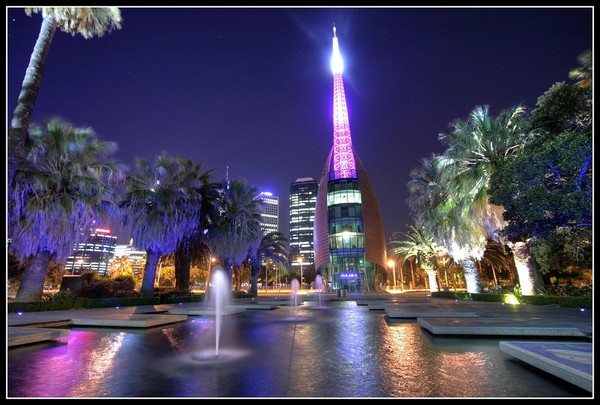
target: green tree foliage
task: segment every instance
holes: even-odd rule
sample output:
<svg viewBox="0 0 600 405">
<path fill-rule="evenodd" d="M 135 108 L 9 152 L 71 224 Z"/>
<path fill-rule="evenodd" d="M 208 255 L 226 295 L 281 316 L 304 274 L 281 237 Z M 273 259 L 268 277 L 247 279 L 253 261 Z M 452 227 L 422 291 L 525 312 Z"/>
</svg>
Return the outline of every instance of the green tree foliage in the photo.
<svg viewBox="0 0 600 405">
<path fill-rule="evenodd" d="M 280 263 L 284 265 L 287 270 L 290 266 L 289 261 L 289 240 L 280 232 L 270 232 L 262 237 L 259 245 L 255 248 L 251 248 L 247 259 L 250 265 L 251 271 L 251 277 L 250 294 L 257 295 L 257 284 L 262 262 L 268 259 L 276 265 Z"/>
<path fill-rule="evenodd" d="M 506 208 L 504 216 L 509 222 L 503 232 L 511 237 L 518 236 L 525 238 L 529 236 L 543 237 L 554 232 L 558 228 L 592 227 L 592 161 L 591 138 L 589 134 L 573 132 L 550 141 L 540 139 L 529 146 L 527 152 L 510 160 L 492 179 L 492 200 Z"/>
<path fill-rule="evenodd" d="M 583 266 L 591 269 L 593 170 L 592 143 L 592 107 L 591 88 L 571 87 L 564 83 L 556 83 L 538 99 L 537 107 L 531 113 L 531 126 L 540 130 L 541 137 L 525 146 L 521 154 L 507 160 L 491 178 L 490 202 L 502 205 L 505 209 L 504 218 L 510 222 L 502 233 L 512 239 L 531 240 L 532 250 L 544 273 L 571 266 Z"/>
<path fill-rule="evenodd" d="M 223 202 L 216 226 L 209 233 L 212 250 L 219 259 L 227 273 L 227 279 L 231 281 L 234 268 L 238 268 L 247 257 L 250 249 L 255 249 L 261 240 L 260 217 L 262 206 L 257 187 L 248 183 L 246 179 L 241 178 L 229 182 L 224 191 Z"/>
<path fill-rule="evenodd" d="M 141 291 L 143 296 L 151 296 L 153 292 L 157 266 L 159 258 L 164 255 L 169 255 L 176 251 L 183 239 L 197 229 L 200 216 L 200 195 L 197 191 L 202 185 L 196 174 L 201 170 L 194 170 L 194 163 L 181 157 L 169 157 L 166 153 L 162 153 L 151 163 L 139 158 L 137 164 L 137 173 L 128 176 L 126 180 L 127 189 L 120 205 L 125 226 L 130 227 L 134 246 L 146 250 L 147 257 Z"/>
<path fill-rule="evenodd" d="M 587 50 L 578 56 L 578 60 L 581 66 L 572 69 L 569 73 L 569 78 L 579 81 L 575 85 L 582 89 L 591 88 L 592 84 L 592 55 L 591 50 Z"/>
<path fill-rule="evenodd" d="M 71 124 L 58 120 L 51 120 L 43 127 L 33 127 L 31 133 L 31 145 L 23 165 L 16 171 L 13 192 L 9 201 L 9 234 L 11 238 L 10 250 L 18 260 L 26 264 L 16 300 L 22 302 L 41 301 L 43 286 L 51 261 L 61 262 L 70 255 L 82 229 L 88 229 L 93 220 L 101 220 L 117 215 L 114 184 L 122 179 L 123 172 L 119 165 L 110 159 L 116 148 L 116 144 L 99 140 L 91 128 L 74 128 Z"/>
<path fill-rule="evenodd" d="M 591 89 L 584 90 L 570 86 L 562 81 L 554 84 L 551 88 L 538 98 L 537 103 L 537 107 L 531 112 L 530 119 L 530 127 L 539 129 L 541 134 L 546 138 L 552 138 L 558 136 L 567 131 L 587 131 L 591 127 L 592 113 Z"/>
</svg>

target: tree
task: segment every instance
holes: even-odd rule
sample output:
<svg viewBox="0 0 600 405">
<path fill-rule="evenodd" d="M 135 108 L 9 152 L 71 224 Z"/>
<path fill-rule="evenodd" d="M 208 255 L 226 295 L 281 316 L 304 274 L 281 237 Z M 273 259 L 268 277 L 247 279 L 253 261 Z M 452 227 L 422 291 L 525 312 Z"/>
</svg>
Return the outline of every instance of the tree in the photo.
<svg viewBox="0 0 600 405">
<path fill-rule="evenodd" d="M 141 290 L 142 296 L 153 296 L 157 264 L 161 256 L 173 254 L 179 246 L 182 240 L 197 229 L 200 215 L 200 204 L 198 190 L 201 186 L 200 180 L 195 177 L 192 162 L 181 157 L 169 157 L 164 151 L 152 164 L 140 158 L 137 162 L 137 173 L 126 177 L 126 192 L 120 204 L 122 210 L 124 226 L 130 227 L 134 247 L 145 249 L 147 256 Z"/>
<path fill-rule="evenodd" d="M 102 37 L 105 33 L 115 28 L 120 29 L 122 20 L 119 9 L 115 7 L 95 8 L 55 7 L 43 7 L 41 8 L 25 8 L 25 12 L 29 17 L 33 13 L 42 13 L 43 18 L 40 32 L 32 53 L 25 75 L 17 103 L 10 125 L 8 137 L 8 186 L 12 187 L 14 174 L 20 161 L 26 154 L 26 144 L 28 137 L 29 123 L 41 84 L 42 75 L 49 48 L 57 28 L 72 35 L 80 34 L 85 38 L 90 38 L 94 36 Z"/>
<path fill-rule="evenodd" d="M 41 300 L 44 282 L 51 260 L 63 261 L 71 254 L 82 230 L 87 229 L 94 220 L 106 218 L 111 215 L 116 215 L 115 194 L 112 185 L 123 178 L 123 170 L 110 157 L 116 150 L 116 144 L 99 140 L 91 128 L 74 128 L 71 124 L 58 120 L 51 120 L 42 128 L 33 127 L 31 133 L 31 144 L 24 162 L 15 173 L 14 186 L 9 201 L 9 235 L 11 239 L 10 249 L 19 261 L 27 263 L 15 301 L 24 302 Z"/>
<path fill-rule="evenodd" d="M 541 140 L 527 148 L 527 152 L 509 161 L 492 177 L 491 188 L 491 200 L 505 207 L 505 217 L 508 221 L 508 226 L 502 231 L 507 238 L 524 241 L 551 238 L 556 234 L 569 232 L 572 238 L 578 236 L 578 243 L 570 242 L 567 246 L 579 246 L 583 249 L 589 249 L 591 254 L 592 198 L 593 181 L 592 174 L 592 146 L 591 133 L 571 132 L 551 141 Z M 591 255 L 584 254 L 591 259 Z"/>
<path fill-rule="evenodd" d="M 441 229 L 443 245 L 449 246 L 450 253 L 457 262 L 465 261 L 463 265 L 468 292 L 481 292 L 481 285 L 475 264 L 483 255 L 488 237 L 499 242 L 501 237 L 499 231 L 507 225 L 503 215 L 504 208 L 500 205 L 490 203 L 488 194 L 491 176 L 506 159 L 519 154 L 524 147 L 535 138 L 536 132 L 530 131 L 523 106 L 518 105 L 501 111 L 495 119 L 489 115 L 489 106 L 477 106 L 470 114 L 467 120 L 454 120 L 450 125 L 451 129 L 450 133 L 441 133 L 438 138 L 449 146 L 445 153 L 451 160 L 453 167 L 450 191 L 457 203 L 458 209 L 453 214 L 458 227 Z M 517 267 L 524 294 L 533 295 L 542 287 L 534 261 L 519 262 Z M 455 236 L 459 234 L 463 235 L 462 242 Z M 455 239 L 451 244 L 450 237 Z"/>
<path fill-rule="evenodd" d="M 485 238 L 485 229 L 480 220 L 474 220 L 468 215 L 471 208 L 462 194 L 457 192 L 456 171 L 459 167 L 452 158 L 445 155 L 434 155 L 421 160 L 421 166 L 411 171 L 411 180 L 408 185 L 411 194 L 407 201 L 418 228 L 422 228 L 424 232 L 432 238 L 436 245 L 446 247 L 454 260 L 462 264 L 468 292 L 481 292 L 481 284 L 476 263 L 477 257 L 483 255 L 483 244 L 479 241 Z M 437 280 L 434 285 L 430 285 L 430 289 L 437 288 Z M 432 276 L 428 273 L 430 280 Z"/>
<path fill-rule="evenodd" d="M 579 81 L 575 85 L 582 89 L 591 88 L 592 84 L 592 55 L 591 50 L 587 50 L 578 56 L 578 60 L 581 66 L 572 69 L 569 73 L 569 78 Z"/>
<path fill-rule="evenodd" d="M 190 171 L 186 177 L 191 182 L 189 186 L 197 195 L 198 222 L 195 230 L 182 238 L 174 254 L 175 262 L 176 289 L 180 292 L 187 292 L 190 288 L 190 268 L 193 254 L 200 255 L 210 254 L 210 249 L 208 246 L 205 234 L 215 223 L 218 212 L 218 207 L 221 203 L 221 195 L 222 185 L 217 183 L 211 183 L 210 180 L 213 170 L 204 171 L 202 162 L 200 164 L 187 166 Z"/>
<path fill-rule="evenodd" d="M 262 206 L 257 187 L 248 184 L 246 180 L 242 178 L 226 184 L 221 212 L 216 225 L 209 233 L 210 242 L 212 249 L 219 258 L 222 265 L 227 274 L 227 278 L 231 283 L 233 267 L 238 266 L 247 258 L 249 249 L 255 249 L 261 240 L 260 217 Z"/>
<path fill-rule="evenodd" d="M 494 241 L 490 238 L 488 241 L 484 254 L 479 263 L 481 268 L 482 273 L 486 273 L 486 270 L 490 270 L 494 283 L 493 282 L 495 288 L 499 285 L 499 276 L 505 273 L 512 281 L 512 271 L 514 267 L 514 260 L 510 251 L 502 244 Z"/>
<path fill-rule="evenodd" d="M 270 260 L 274 263 L 281 263 L 288 269 L 290 268 L 289 259 L 289 248 L 288 239 L 280 232 L 270 232 L 262 237 L 259 245 L 255 248 L 250 250 L 248 257 L 251 268 L 251 283 L 250 294 L 257 295 L 257 284 L 262 262 L 265 260 Z"/>
<path fill-rule="evenodd" d="M 402 265 L 407 260 L 413 259 L 416 265 L 421 267 L 427 273 L 431 292 L 439 291 L 437 276 L 437 247 L 431 236 L 427 235 L 423 229 L 419 229 L 413 226 L 409 226 L 409 231 L 404 233 L 394 232 L 390 242 L 390 256 L 395 258 L 396 262 L 402 256 Z"/>
<path fill-rule="evenodd" d="M 563 82 L 558 82 L 553 85 L 542 95 L 538 98 L 535 109 L 531 112 L 530 119 L 530 126 L 538 130 L 539 134 L 545 139 L 549 140 L 562 134 L 568 131 L 575 131 L 586 132 L 591 129 L 592 119 L 592 96 L 591 89 L 582 89 L 570 86 Z"/>
<path fill-rule="evenodd" d="M 569 266 L 575 263 L 579 266 L 591 266 L 592 228 L 593 163 L 592 150 L 592 108 L 591 89 L 582 89 L 557 82 L 538 99 L 537 107 L 531 113 L 531 125 L 540 131 L 540 137 L 526 145 L 521 154 L 505 161 L 492 176 L 490 184 L 490 201 L 503 205 L 508 225 L 502 232 L 506 238 L 519 244 L 514 255 L 517 261 L 524 259 L 517 254 L 525 243 L 531 246 L 536 258 L 540 261 L 542 273 L 546 273 L 555 266 Z M 546 248 L 560 245 L 562 249 Z"/>
</svg>

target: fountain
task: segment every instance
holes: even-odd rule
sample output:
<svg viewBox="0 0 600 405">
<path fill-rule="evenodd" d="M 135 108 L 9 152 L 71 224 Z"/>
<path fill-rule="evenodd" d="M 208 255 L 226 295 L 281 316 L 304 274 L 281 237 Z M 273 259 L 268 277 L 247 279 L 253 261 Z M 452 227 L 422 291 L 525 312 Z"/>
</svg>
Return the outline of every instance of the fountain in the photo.
<svg viewBox="0 0 600 405">
<path fill-rule="evenodd" d="M 194 360 L 209 362 L 212 360 L 217 360 L 221 361 L 232 357 L 232 353 L 227 352 L 224 359 L 220 354 L 220 347 L 222 320 L 229 301 L 230 289 L 226 273 L 222 267 L 213 268 L 211 287 L 208 298 L 209 305 L 214 309 L 215 323 L 215 344 L 214 351 L 204 351 L 196 353 L 193 357 Z"/>
<path fill-rule="evenodd" d="M 299 284 L 298 280 L 294 278 L 294 279 L 291 280 L 291 294 L 293 295 L 294 305 L 295 315 L 297 319 L 297 310 L 298 304 L 297 299 L 297 295 L 299 288 Z"/>
<path fill-rule="evenodd" d="M 318 298 L 318 302 L 320 308 L 322 305 L 321 298 L 321 294 L 323 286 L 322 276 L 319 274 L 318 274 L 315 279 L 315 288 L 317 292 Z"/>
<path fill-rule="evenodd" d="M 229 290 L 225 272 L 221 269 L 216 269 L 213 278 L 213 286 L 214 294 L 213 294 L 215 313 L 215 356 L 218 357 L 219 353 L 219 348 L 221 328 L 224 304 L 229 294 Z"/>
</svg>

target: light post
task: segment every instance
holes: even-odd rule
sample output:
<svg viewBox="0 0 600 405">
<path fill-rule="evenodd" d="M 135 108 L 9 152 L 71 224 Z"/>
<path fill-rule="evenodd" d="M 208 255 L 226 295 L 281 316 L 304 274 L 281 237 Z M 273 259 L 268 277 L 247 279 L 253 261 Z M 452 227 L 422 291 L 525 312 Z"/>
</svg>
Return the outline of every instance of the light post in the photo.
<svg viewBox="0 0 600 405">
<path fill-rule="evenodd" d="M 158 276 L 156 284 L 157 287 L 160 287 L 160 280 L 162 267 L 163 263 L 162 260 L 160 260 L 159 265 Z"/>
<path fill-rule="evenodd" d="M 400 278 L 401 276 L 400 284 L 400 288 L 402 292 L 404 289 L 404 284 L 403 267 L 401 263 L 400 268 Z"/>
<path fill-rule="evenodd" d="M 268 260 L 265 264 L 265 291 L 269 290 L 268 289 L 268 264 L 269 266 Z"/>
<path fill-rule="evenodd" d="M 216 260 L 217 259 L 211 256 L 208 261 L 208 271 L 207 278 L 205 284 L 204 292 L 206 293 L 207 289 L 209 285 L 211 276 L 212 265 Z"/>
<path fill-rule="evenodd" d="M 303 274 L 302 276 L 303 270 L 303 258 L 304 257 L 300 256 L 298 257 L 298 261 L 300 265 L 300 290 L 302 290 L 303 280 Z"/>
<path fill-rule="evenodd" d="M 393 279 L 394 291 L 396 288 L 396 280 L 395 265 L 395 261 L 391 260 L 388 260 L 388 266 L 392 268 L 393 272 Z"/>
</svg>

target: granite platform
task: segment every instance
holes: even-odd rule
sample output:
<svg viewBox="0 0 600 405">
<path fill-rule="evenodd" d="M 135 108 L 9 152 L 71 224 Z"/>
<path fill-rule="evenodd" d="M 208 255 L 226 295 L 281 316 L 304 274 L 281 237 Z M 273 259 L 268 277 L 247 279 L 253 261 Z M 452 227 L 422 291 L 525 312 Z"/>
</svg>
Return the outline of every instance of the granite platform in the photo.
<svg viewBox="0 0 600 405">
<path fill-rule="evenodd" d="M 71 325 L 76 326 L 93 326 L 120 327 L 145 328 L 168 324 L 178 322 L 186 321 L 189 316 L 178 314 L 174 315 L 152 314 L 107 314 L 105 315 L 98 315 L 81 318 L 73 318 L 71 321 Z"/>
<path fill-rule="evenodd" d="M 500 350 L 522 361 L 564 380 L 592 393 L 593 381 L 592 354 L 592 343 L 564 342 L 545 342 L 523 341 L 499 341 Z"/>
<path fill-rule="evenodd" d="M 417 321 L 421 327 L 436 335 L 480 335 L 513 336 L 576 337 L 585 338 L 590 337 L 586 332 L 581 331 L 577 325 L 573 325 L 566 322 L 556 321 L 549 319 L 529 320 L 501 318 L 474 318 L 466 319 L 444 318 L 417 318 Z"/>
<path fill-rule="evenodd" d="M 7 327 L 7 346 L 10 347 L 34 343 L 56 339 L 70 334 L 70 330 L 68 329 L 41 328 L 21 327 Z"/>
</svg>

